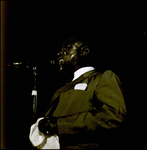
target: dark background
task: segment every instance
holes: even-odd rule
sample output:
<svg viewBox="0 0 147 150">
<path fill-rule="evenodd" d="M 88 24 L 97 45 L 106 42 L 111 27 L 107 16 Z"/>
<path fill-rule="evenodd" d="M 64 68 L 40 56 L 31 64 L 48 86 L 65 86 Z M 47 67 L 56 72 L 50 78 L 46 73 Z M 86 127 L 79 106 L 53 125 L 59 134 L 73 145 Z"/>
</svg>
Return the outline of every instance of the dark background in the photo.
<svg viewBox="0 0 147 150">
<path fill-rule="evenodd" d="M 38 70 L 37 83 L 38 96 L 37 103 L 37 117 L 41 117 L 46 111 L 47 105 L 55 91 L 61 84 L 55 68 L 49 65 L 49 60 L 55 57 L 56 53 L 60 51 L 63 41 L 71 35 L 79 35 L 87 38 L 93 54 L 93 61 L 96 69 L 103 70 L 109 69 L 115 72 L 120 79 L 123 85 L 127 110 L 127 116 L 122 131 L 123 134 L 119 137 L 121 141 L 120 148 L 135 149 L 145 149 L 146 133 L 146 49 L 146 45 L 145 41 L 146 35 L 146 1 L 101 1 L 97 2 L 79 1 L 58 1 L 54 2 L 50 1 L 9 1 L 7 6 L 6 39 L 6 64 L 17 61 L 21 61 L 25 63 L 28 59 L 31 65 L 32 66 L 37 66 Z M 27 68 L 23 67 L 19 68 L 10 67 L 6 66 L 5 103 L 4 102 L 5 112 L 5 140 L 7 148 L 24 149 L 32 148 L 28 138 L 29 134 L 30 126 L 32 122 L 32 100 L 31 93 L 33 86 L 33 74 L 32 67 Z"/>
</svg>

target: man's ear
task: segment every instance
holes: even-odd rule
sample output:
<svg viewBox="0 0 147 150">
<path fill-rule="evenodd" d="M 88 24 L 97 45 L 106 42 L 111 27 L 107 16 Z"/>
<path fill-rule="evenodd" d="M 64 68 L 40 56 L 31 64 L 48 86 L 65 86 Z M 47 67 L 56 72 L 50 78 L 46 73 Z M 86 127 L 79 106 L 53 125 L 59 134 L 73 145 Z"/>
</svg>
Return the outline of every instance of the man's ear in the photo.
<svg viewBox="0 0 147 150">
<path fill-rule="evenodd" d="M 87 46 L 82 46 L 81 49 L 80 55 L 83 56 L 85 56 L 89 54 L 90 50 L 91 49 Z"/>
</svg>

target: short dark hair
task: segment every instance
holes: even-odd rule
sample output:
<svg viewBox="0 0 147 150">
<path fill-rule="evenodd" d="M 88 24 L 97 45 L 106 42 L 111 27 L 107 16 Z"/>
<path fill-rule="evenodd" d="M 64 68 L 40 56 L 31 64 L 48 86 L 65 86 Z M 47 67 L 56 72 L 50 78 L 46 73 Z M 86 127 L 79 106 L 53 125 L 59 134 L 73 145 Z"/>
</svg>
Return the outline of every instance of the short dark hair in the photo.
<svg viewBox="0 0 147 150">
<path fill-rule="evenodd" d="M 78 41 L 82 42 L 82 43 L 84 42 L 80 39 L 76 37 L 70 37 L 68 38 L 64 41 L 62 46 L 65 47 L 67 47 L 67 45 L 72 44 L 73 44 Z"/>
<path fill-rule="evenodd" d="M 84 46 L 88 46 L 89 47 L 88 41 L 86 37 L 78 36 L 71 36 L 67 38 L 66 37 L 65 41 L 64 41 L 62 46 L 66 46 L 65 47 L 69 44 L 72 44 L 78 41 L 81 41 L 79 42 L 83 43 Z"/>
<path fill-rule="evenodd" d="M 92 51 L 90 49 L 88 40 L 84 37 L 78 36 L 69 36 L 71 37 L 67 38 L 66 39 L 63 43 L 62 47 L 64 48 L 68 48 L 66 47 L 70 44 L 73 44 L 78 41 L 82 43 L 82 45 L 78 48 L 79 52 L 84 49 L 88 49 L 89 52 L 87 56 L 82 57 L 82 55 L 80 59 L 81 59 L 81 64 L 86 65 L 91 65 L 92 61 L 92 55 L 90 51 Z"/>
</svg>

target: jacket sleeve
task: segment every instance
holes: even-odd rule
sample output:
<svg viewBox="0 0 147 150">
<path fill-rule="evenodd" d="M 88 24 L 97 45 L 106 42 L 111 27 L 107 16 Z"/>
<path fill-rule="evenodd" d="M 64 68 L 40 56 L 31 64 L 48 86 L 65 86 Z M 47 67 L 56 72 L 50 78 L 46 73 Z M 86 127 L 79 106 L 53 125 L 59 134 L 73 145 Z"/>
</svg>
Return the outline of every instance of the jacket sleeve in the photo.
<svg viewBox="0 0 147 150">
<path fill-rule="evenodd" d="M 84 133 L 90 131 L 94 131 L 99 130 L 99 126 L 100 127 L 107 129 L 114 128 L 118 127 L 123 120 L 125 116 L 126 112 L 126 109 L 124 100 L 121 88 L 121 83 L 117 76 L 111 71 L 109 70 L 104 72 L 101 76 L 99 81 L 94 91 L 93 96 L 94 94 L 91 104 L 92 102 L 92 108 L 90 111 L 86 111 L 81 113 L 65 117 L 58 118 L 57 123 L 59 136 L 64 134 L 69 134 Z"/>
<path fill-rule="evenodd" d="M 122 86 L 120 81 L 116 74 L 109 70 L 105 72 L 104 73 L 101 77 L 100 81 L 97 87 L 96 88 L 95 93 L 94 106 L 97 111 L 96 115 L 94 116 L 96 120 L 98 125 L 105 128 L 114 128 L 118 126 L 123 121 L 126 114 L 126 108 L 124 99 L 123 95 Z"/>
</svg>

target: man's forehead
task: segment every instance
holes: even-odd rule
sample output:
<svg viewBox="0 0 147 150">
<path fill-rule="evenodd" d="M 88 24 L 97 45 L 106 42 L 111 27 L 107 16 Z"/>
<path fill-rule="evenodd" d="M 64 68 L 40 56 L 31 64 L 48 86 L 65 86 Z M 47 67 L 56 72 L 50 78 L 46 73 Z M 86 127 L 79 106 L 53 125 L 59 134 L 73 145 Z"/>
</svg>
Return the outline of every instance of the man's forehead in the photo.
<svg viewBox="0 0 147 150">
<path fill-rule="evenodd" d="M 78 41 L 72 44 L 76 45 L 74 46 L 80 47 L 83 43 L 84 42 Z"/>
<path fill-rule="evenodd" d="M 77 47 L 79 47 L 84 43 L 80 41 L 74 41 L 76 42 L 72 42 L 64 43 L 62 47 L 68 47 L 69 45 L 73 45 Z"/>
</svg>

